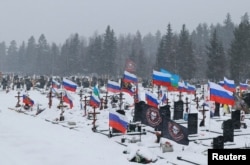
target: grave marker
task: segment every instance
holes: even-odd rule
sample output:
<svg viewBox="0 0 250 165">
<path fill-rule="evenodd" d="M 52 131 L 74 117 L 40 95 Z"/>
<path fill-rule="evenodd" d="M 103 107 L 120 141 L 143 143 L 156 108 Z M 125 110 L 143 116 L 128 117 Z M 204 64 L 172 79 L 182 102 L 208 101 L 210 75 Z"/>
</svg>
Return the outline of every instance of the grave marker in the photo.
<svg viewBox="0 0 250 165">
<path fill-rule="evenodd" d="M 213 138 L 213 149 L 224 149 L 224 137 L 223 136 L 220 136 Z"/>
<path fill-rule="evenodd" d="M 183 104 L 184 106 L 184 102 L 181 100 L 174 102 L 174 111 L 173 120 L 176 120 L 183 119 L 183 114 L 184 108 Z"/>
<path fill-rule="evenodd" d="M 201 121 L 199 126 L 201 127 L 205 126 L 205 119 L 206 117 L 205 112 L 209 110 L 206 110 L 205 108 L 206 104 L 204 104 L 202 105 L 203 109 L 198 111 L 201 112 L 203 117 L 203 119 Z"/>
<path fill-rule="evenodd" d="M 232 142 L 234 141 L 234 133 L 233 120 L 231 119 L 227 119 L 229 120 L 224 121 L 222 125 L 223 131 L 224 142 L 229 142 L 227 141 Z"/>
<path fill-rule="evenodd" d="M 20 107 L 21 106 L 20 102 L 20 98 L 23 96 L 20 96 L 20 92 L 18 90 L 17 96 L 14 97 L 17 97 L 17 103 L 15 107 Z"/>
<path fill-rule="evenodd" d="M 240 122 L 241 118 L 241 110 L 234 110 L 236 111 L 232 111 L 231 114 L 231 118 L 233 122 L 233 128 L 236 129 L 240 129 L 241 125 L 241 120 Z"/>
<path fill-rule="evenodd" d="M 187 122 L 188 126 L 186 127 L 188 127 L 188 131 L 189 135 L 196 134 L 198 133 L 198 113 L 189 113 L 188 116 L 188 124 Z"/>
</svg>

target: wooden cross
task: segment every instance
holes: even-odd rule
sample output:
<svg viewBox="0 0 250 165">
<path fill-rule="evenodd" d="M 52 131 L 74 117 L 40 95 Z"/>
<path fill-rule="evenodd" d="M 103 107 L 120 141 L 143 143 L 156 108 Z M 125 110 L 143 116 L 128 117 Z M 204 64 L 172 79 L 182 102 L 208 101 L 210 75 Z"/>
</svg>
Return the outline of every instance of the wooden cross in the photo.
<svg viewBox="0 0 250 165">
<path fill-rule="evenodd" d="M 53 98 L 52 93 L 52 88 L 50 88 L 50 91 L 48 96 L 49 100 L 49 104 L 48 102 L 49 108 L 51 108 L 52 104 L 52 96 Z"/>
<path fill-rule="evenodd" d="M 202 105 L 203 109 L 198 111 L 201 112 L 203 117 L 202 121 L 200 123 L 200 127 L 205 126 L 205 119 L 206 117 L 205 112 L 209 110 L 206 110 L 205 107 L 207 105 L 204 104 Z"/>
<path fill-rule="evenodd" d="M 100 108 L 98 109 L 102 110 L 104 108 L 103 104 L 104 106 L 105 100 L 102 98 L 100 98 Z"/>
<path fill-rule="evenodd" d="M 61 95 L 60 98 L 60 102 L 58 106 L 57 107 L 59 110 L 60 108 L 63 115 L 64 112 L 64 108 L 68 106 L 63 104 L 63 99 L 62 92 L 59 94 Z"/>
<path fill-rule="evenodd" d="M 186 106 L 186 111 L 188 114 L 188 104 L 191 102 L 188 102 L 188 97 L 185 98 L 186 102 L 184 103 Z"/>
<path fill-rule="evenodd" d="M 83 117 L 87 115 L 86 113 L 87 105 L 89 100 L 86 99 L 90 96 L 84 96 L 84 101 L 83 99 L 84 103 L 84 113 Z"/>
<path fill-rule="evenodd" d="M 89 112 L 88 114 L 92 114 L 93 116 L 93 120 L 92 125 L 93 123 L 92 131 L 96 132 L 96 128 L 97 128 L 95 124 L 96 120 L 97 120 L 96 115 L 101 113 L 99 112 L 94 111 L 96 110 L 96 109 L 95 105 L 93 108 L 93 112 Z"/>
<path fill-rule="evenodd" d="M 21 106 L 20 103 L 20 98 L 23 96 L 20 96 L 20 92 L 18 90 L 17 96 L 14 97 L 17 97 L 17 101 L 18 99 L 16 106 L 16 107 L 20 107 Z"/>
<path fill-rule="evenodd" d="M 160 99 L 160 93 L 161 93 L 160 89 L 160 85 L 158 85 L 158 92 L 157 90 L 158 99 Z"/>
<path fill-rule="evenodd" d="M 109 96 L 108 96 L 108 92 L 106 92 L 104 98 L 105 96 L 104 105 L 104 109 L 107 109 L 108 108 L 107 103 L 108 105 L 108 97 L 111 97 Z"/>
<path fill-rule="evenodd" d="M 171 103 L 167 97 L 166 102 L 166 103 L 168 106 L 170 102 Z"/>
<path fill-rule="evenodd" d="M 121 91 L 119 94 L 119 103 L 120 101 L 119 106 L 119 110 L 121 110 L 122 102 L 122 101 L 124 98 L 123 97 L 123 93 Z"/>
<path fill-rule="evenodd" d="M 204 99 L 204 94 L 205 90 L 204 89 L 204 84 L 202 87 L 202 97 L 200 98 Z"/>
<path fill-rule="evenodd" d="M 194 98 L 196 99 L 192 100 L 196 102 L 196 109 L 198 109 L 200 100 L 198 99 L 200 98 L 196 97 Z"/>
<path fill-rule="evenodd" d="M 80 96 L 80 108 L 82 111 L 82 104 L 81 100 L 82 100 L 83 93 L 82 89 L 80 90 L 78 95 Z"/>
<path fill-rule="evenodd" d="M 179 96 L 178 94 L 179 98 L 179 101 L 182 100 L 182 96 L 183 96 L 181 91 L 179 91 Z"/>
</svg>

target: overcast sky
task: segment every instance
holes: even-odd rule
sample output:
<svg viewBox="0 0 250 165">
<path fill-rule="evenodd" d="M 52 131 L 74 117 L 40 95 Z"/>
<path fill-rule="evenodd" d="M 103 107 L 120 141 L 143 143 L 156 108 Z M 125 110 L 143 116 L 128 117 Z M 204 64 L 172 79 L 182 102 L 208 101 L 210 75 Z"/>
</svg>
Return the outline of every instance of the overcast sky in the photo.
<svg viewBox="0 0 250 165">
<path fill-rule="evenodd" d="M 48 42 L 63 43 L 72 33 L 77 33 L 81 36 L 90 37 L 96 32 L 102 35 L 109 24 L 117 35 L 130 33 L 134 34 L 138 30 L 144 35 L 150 32 L 154 34 L 158 30 L 165 34 L 167 25 L 170 22 L 174 31 L 179 32 L 183 24 L 186 24 L 187 30 L 192 31 L 200 23 L 216 24 L 224 21 L 227 13 L 230 13 L 234 23 L 238 24 L 241 18 L 246 12 L 250 15 L 250 0 L 0 0 L 0 42 L 5 41 L 7 46 L 11 40 L 16 40 L 19 45 L 22 41 L 26 42 L 32 35 L 37 40 L 41 34 L 44 34 Z"/>
</svg>

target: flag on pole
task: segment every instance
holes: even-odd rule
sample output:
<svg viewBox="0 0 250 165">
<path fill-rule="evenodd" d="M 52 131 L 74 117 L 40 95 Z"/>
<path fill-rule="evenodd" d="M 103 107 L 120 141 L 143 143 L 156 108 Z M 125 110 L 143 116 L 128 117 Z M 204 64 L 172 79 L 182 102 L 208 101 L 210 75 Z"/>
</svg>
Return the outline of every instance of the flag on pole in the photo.
<svg viewBox="0 0 250 165">
<path fill-rule="evenodd" d="M 23 95 L 23 103 L 29 105 L 29 106 L 33 106 L 34 105 L 34 101 L 28 96 L 27 95 Z"/>
<path fill-rule="evenodd" d="M 71 95 L 66 91 L 65 91 L 62 98 L 65 103 L 69 104 L 71 110 L 73 107 L 73 99 Z"/>
<path fill-rule="evenodd" d="M 167 139 L 172 140 L 179 144 L 185 145 L 189 145 L 188 133 L 188 129 L 185 127 L 181 125 L 166 117 L 163 119 L 162 126 L 162 136 Z"/>
<path fill-rule="evenodd" d="M 211 82 L 209 82 L 210 96 L 210 100 L 213 101 L 223 104 L 233 105 L 235 104 L 235 100 L 232 92 L 227 90 L 221 86 L 215 83 Z"/>
<path fill-rule="evenodd" d="M 108 79 L 107 87 L 107 91 L 110 92 L 115 93 L 119 93 L 121 89 L 121 88 L 118 82 L 113 81 L 109 80 Z"/>
<path fill-rule="evenodd" d="M 100 106 L 100 99 L 95 95 L 91 95 L 90 100 L 89 102 L 90 106 L 97 108 Z"/>
<path fill-rule="evenodd" d="M 119 131 L 124 134 L 126 133 L 128 125 L 128 120 L 125 115 L 123 115 L 115 111 L 111 110 L 110 109 L 109 116 L 109 126 Z"/>
<path fill-rule="evenodd" d="M 75 92 L 77 88 L 77 84 L 72 81 L 65 78 L 63 78 L 63 80 L 62 85 L 64 89 L 68 91 Z"/>
</svg>

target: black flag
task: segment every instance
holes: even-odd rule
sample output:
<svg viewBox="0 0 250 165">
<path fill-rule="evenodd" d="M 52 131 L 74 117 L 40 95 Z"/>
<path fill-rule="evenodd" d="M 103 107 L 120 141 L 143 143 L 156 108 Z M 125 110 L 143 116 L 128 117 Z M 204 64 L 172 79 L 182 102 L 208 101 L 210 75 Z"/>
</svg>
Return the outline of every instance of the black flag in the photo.
<svg viewBox="0 0 250 165">
<path fill-rule="evenodd" d="M 187 145 L 189 144 L 188 133 L 188 129 L 185 127 L 177 123 L 170 119 L 165 117 L 162 122 L 162 136 L 165 138 L 175 141 L 175 142 L 183 145 Z"/>
<path fill-rule="evenodd" d="M 154 107 L 150 106 L 143 101 L 139 101 L 141 102 L 135 103 L 134 121 L 134 122 L 141 121 L 141 123 L 154 128 L 158 128 L 158 127 L 162 121 L 161 115 L 158 109 Z"/>
</svg>

